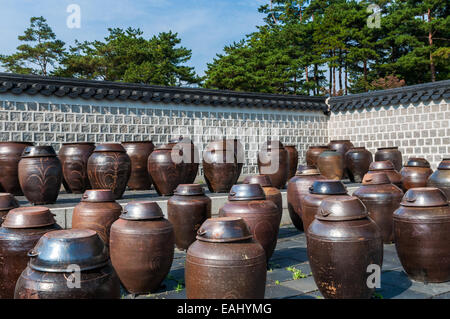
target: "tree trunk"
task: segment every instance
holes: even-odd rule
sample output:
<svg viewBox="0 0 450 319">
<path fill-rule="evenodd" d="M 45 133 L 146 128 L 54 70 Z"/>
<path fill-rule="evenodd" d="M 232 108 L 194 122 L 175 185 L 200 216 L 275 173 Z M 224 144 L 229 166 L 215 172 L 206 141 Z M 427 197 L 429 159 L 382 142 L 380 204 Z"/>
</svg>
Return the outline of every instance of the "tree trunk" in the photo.
<svg viewBox="0 0 450 319">
<path fill-rule="evenodd" d="M 433 36 L 432 31 L 430 26 L 428 37 L 430 49 L 430 67 L 431 77 L 431 81 L 434 82 L 436 81 L 435 67 L 432 54 Z M 428 23 L 432 22 L 431 21 L 431 11 L 432 10 L 428 9 L 428 15 L 427 13 L 428 19 Z"/>
<path fill-rule="evenodd" d="M 319 87 L 318 70 L 318 65 L 316 64 L 314 64 L 314 81 L 316 85 L 316 87 L 314 91 L 315 91 L 315 95 L 319 95 Z"/>
<path fill-rule="evenodd" d="M 365 59 L 363 63 L 364 67 L 363 66 L 364 71 L 364 75 L 365 89 L 366 93 L 368 91 L 367 88 L 367 59 Z"/>
<path fill-rule="evenodd" d="M 349 94 L 348 93 L 348 80 L 347 69 L 347 65 L 345 65 L 345 70 L 344 68 L 345 76 L 344 74 L 345 80 L 344 78 L 345 86 L 345 95 Z"/>
</svg>

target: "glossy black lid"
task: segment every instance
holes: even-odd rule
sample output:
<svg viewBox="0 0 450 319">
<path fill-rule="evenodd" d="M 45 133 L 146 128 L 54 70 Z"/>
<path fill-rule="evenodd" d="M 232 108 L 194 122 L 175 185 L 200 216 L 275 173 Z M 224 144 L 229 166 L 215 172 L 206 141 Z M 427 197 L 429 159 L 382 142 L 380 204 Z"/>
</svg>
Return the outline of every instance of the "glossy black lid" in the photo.
<svg viewBox="0 0 450 319">
<path fill-rule="evenodd" d="M 51 213 L 47 207 L 39 206 L 35 206 L 31 207 L 21 207 L 12 209 L 8 213 L 4 218 L 3 227 L 10 228 L 20 229 L 31 228 L 36 228 L 43 227 L 55 224 L 56 222 L 54 218 L 55 214 Z"/>
<path fill-rule="evenodd" d="M 448 200 L 444 193 L 440 189 L 433 187 L 420 187 L 418 188 L 412 188 L 407 191 L 404 196 L 400 204 L 403 206 L 412 207 L 429 207 L 448 206 Z"/>
<path fill-rule="evenodd" d="M 84 202 L 112 202 L 116 201 L 114 195 L 110 189 L 97 189 L 93 190 L 86 190 L 82 197 L 81 201 Z"/>
<path fill-rule="evenodd" d="M 19 203 L 18 202 L 12 194 L 8 193 L 0 193 L 0 211 L 8 211 L 15 208 L 19 207 Z"/>
<path fill-rule="evenodd" d="M 404 166 L 407 167 L 419 167 L 430 168 L 430 163 L 424 158 L 409 158 L 407 162 L 406 162 Z"/>
<path fill-rule="evenodd" d="M 324 199 L 320 205 L 318 212 L 315 217 L 320 220 L 337 221 L 341 221 L 361 219 L 366 218 L 368 215 L 367 209 L 361 200 L 356 197 L 350 196 L 331 196 Z"/>
<path fill-rule="evenodd" d="M 174 194 L 177 195 L 186 196 L 203 195 L 204 193 L 203 187 L 199 184 L 179 184 L 175 190 Z"/>
<path fill-rule="evenodd" d="M 94 151 L 95 152 L 121 152 L 126 153 L 126 151 L 122 145 L 118 143 L 103 143 L 105 144 L 101 144 L 97 145 Z"/>
<path fill-rule="evenodd" d="M 238 217 L 220 217 L 216 218 L 211 218 L 206 220 L 201 226 L 197 232 L 196 238 L 201 241 L 221 243 L 226 242 L 231 242 L 245 240 L 252 238 L 252 235 L 247 224 L 242 218 Z"/>
<path fill-rule="evenodd" d="M 347 194 L 347 189 L 344 184 L 340 181 L 338 180 L 318 180 L 313 182 L 312 186 L 310 186 L 309 190 L 311 194 L 330 195 L 343 195 Z"/>
<path fill-rule="evenodd" d="M 21 158 L 40 157 L 56 157 L 57 155 L 53 147 L 51 146 L 27 146 L 23 151 Z"/>
<path fill-rule="evenodd" d="M 261 174 L 260 175 L 256 175 L 248 176 L 244 179 L 243 183 L 246 184 L 258 184 L 262 186 L 263 187 L 272 187 L 273 185 L 270 176 Z"/>
<path fill-rule="evenodd" d="M 229 201 L 239 201 L 260 200 L 264 200 L 266 199 L 264 191 L 261 186 L 262 185 L 256 184 L 237 184 L 232 186 L 228 198 Z"/>
<path fill-rule="evenodd" d="M 160 207 L 156 202 L 148 201 L 135 201 L 127 204 L 124 209 L 123 213 L 120 216 L 121 219 L 132 220 L 148 220 L 159 219 L 164 217 L 163 213 Z"/>
</svg>

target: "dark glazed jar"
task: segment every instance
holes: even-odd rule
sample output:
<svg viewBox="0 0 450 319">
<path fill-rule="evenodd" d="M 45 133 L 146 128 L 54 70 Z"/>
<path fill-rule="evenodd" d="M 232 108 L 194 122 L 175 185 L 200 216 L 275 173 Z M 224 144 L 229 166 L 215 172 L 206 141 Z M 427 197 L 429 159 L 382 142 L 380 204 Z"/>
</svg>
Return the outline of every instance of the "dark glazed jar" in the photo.
<svg viewBox="0 0 450 319">
<path fill-rule="evenodd" d="M 88 174 L 91 185 L 93 189 L 110 189 L 114 195 L 114 199 L 120 199 L 125 191 L 131 172 L 131 161 L 125 150 L 121 144 L 99 144 L 96 148 L 94 152 L 90 157 L 88 161 Z"/>
<path fill-rule="evenodd" d="M 214 193 L 222 193 L 229 192 L 232 186 L 235 184 L 239 177 L 240 171 L 242 169 L 242 165 L 238 161 L 237 152 L 235 148 L 236 145 L 234 140 L 224 140 L 209 142 L 203 154 L 203 169 L 206 182 L 210 191 Z"/>
<path fill-rule="evenodd" d="M 114 196 L 111 190 L 106 189 L 104 190 L 88 190 L 83 195 L 80 203 L 75 206 L 73 210 L 72 221 L 72 229 L 90 229 L 96 231 L 100 237 L 104 242 L 106 246 L 109 246 L 110 227 L 118 219 L 122 212 L 122 206 L 114 201 Z"/>
<path fill-rule="evenodd" d="M 325 151 L 330 150 L 328 146 L 327 145 L 323 145 L 321 146 L 310 146 L 307 151 L 306 154 L 306 161 L 307 165 L 317 167 L 317 160 L 321 153 Z"/>
<path fill-rule="evenodd" d="M 288 154 L 282 143 L 279 141 L 269 141 L 262 145 L 260 150 L 258 153 L 258 165 L 259 173 L 261 174 L 270 176 L 273 186 L 279 189 L 284 188 L 288 179 L 289 168 L 288 159 Z"/>
<path fill-rule="evenodd" d="M 281 221 L 282 213 L 283 209 L 282 200 L 282 196 L 280 190 L 274 187 L 273 186 L 270 177 L 266 175 L 255 175 L 251 176 L 247 176 L 242 183 L 247 184 L 259 184 L 262 188 L 265 194 L 267 200 L 274 202 L 278 208 L 280 216 L 280 223 Z"/>
<path fill-rule="evenodd" d="M 165 219 L 162 211 L 156 202 L 130 202 L 125 208 L 123 213 L 117 221 L 112 224 L 110 238 L 110 252 L 112 264 L 117 273 L 122 284 L 129 293 L 139 294 L 153 292 L 157 290 L 162 282 L 169 272 L 172 264 L 174 253 L 174 230 L 172 225 L 169 221 Z"/>
<path fill-rule="evenodd" d="M 16 285 L 14 299 L 115 299 L 120 298 L 120 283 L 110 263 L 106 246 L 95 231 L 86 229 L 72 229 L 70 230 L 61 230 L 48 232 L 41 237 L 36 245 L 28 254 L 30 258 L 28 265 L 22 273 Z M 75 270 L 79 270 L 80 282 L 78 288 L 71 275 Z"/>
<path fill-rule="evenodd" d="M 372 174 L 383 173 L 387 175 L 392 184 L 393 184 L 401 189 L 403 188 L 402 185 L 401 178 L 402 180 L 401 174 L 397 171 L 396 171 L 392 162 L 388 160 L 389 161 L 377 161 L 373 162 L 370 164 L 368 173 Z"/>
<path fill-rule="evenodd" d="M 405 164 L 401 170 L 400 173 L 402 177 L 402 186 L 405 191 L 409 190 L 410 188 L 425 187 L 427 186 L 427 182 L 429 177 L 433 172 L 428 161 L 423 158 L 410 158 Z"/>
<path fill-rule="evenodd" d="M 95 149 L 95 143 L 84 142 L 86 143 L 64 143 L 58 153 L 58 157 L 61 162 L 63 174 L 63 183 L 65 188 L 68 193 L 82 193 L 86 190 L 91 188 L 87 171 L 87 165 L 89 157 L 91 156 Z"/>
<path fill-rule="evenodd" d="M 367 281 L 368 277 L 371 273 L 367 271 L 369 265 L 378 265 L 381 269 L 383 258 L 383 243 L 379 228 L 368 216 L 367 209 L 358 198 L 350 196 L 332 196 L 323 201 L 316 216 L 307 233 L 307 248 L 310 264 L 314 279 L 322 295 L 328 299 L 371 299 L 375 288 L 368 288 Z"/>
<path fill-rule="evenodd" d="M 295 174 L 297 170 L 298 162 L 298 152 L 295 146 L 296 145 L 286 145 L 284 146 L 287 152 L 288 158 L 288 179 L 292 178 Z"/>
<path fill-rule="evenodd" d="M 315 180 L 309 188 L 309 194 L 307 195 L 305 194 L 303 199 L 301 203 L 302 215 L 301 214 L 304 230 L 307 235 L 308 229 L 315 217 L 318 212 L 319 207 L 323 200 L 328 197 L 333 195 L 338 196 L 347 196 L 347 189 L 344 184 L 340 181 L 323 179 L 323 180 Z"/>
<path fill-rule="evenodd" d="M 154 145 L 152 141 L 136 141 L 132 142 L 122 142 L 123 146 L 131 160 L 131 172 L 129 180 L 127 185 L 130 190 L 149 190 L 151 187 L 152 179 L 147 169 L 148 158 L 154 149 Z"/>
<path fill-rule="evenodd" d="M 56 202 L 61 187 L 62 179 L 62 166 L 52 146 L 29 146 L 24 149 L 18 168 L 20 185 L 27 200 L 34 205 L 51 204 Z"/>
<path fill-rule="evenodd" d="M 190 245 L 195 241 L 197 232 L 200 227 L 206 219 L 211 218 L 211 199 L 205 195 L 201 185 L 195 184 L 180 184 L 175 191 L 175 194 L 168 200 L 167 205 L 168 219 L 172 224 L 174 228 L 176 247 L 181 250 L 187 250 Z"/>
<path fill-rule="evenodd" d="M 347 151 L 354 147 L 354 146 L 350 140 L 331 140 L 328 146 L 330 150 L 334 150 L 342 155 L 344 161 L 343 165 L 344 171 L 343 177 L 348 177 L 348 172 L 345 160 L 345 155 Z"/>
<path fill-rule="evenodd" d="M 394 226 L 395 242 L 398 255 L 404 269 L 410 278 L 423 282 L 445 282 L 450 280 L 450 208 L 448 204 L 448 199 L 442 191 L 437 188 L 431 187 L 424 188 L 413 188 L 407 191 L 402 200 L 401 207 L 394 212 Z"/>
<path fill-rule="evenodd" d="M 439 165 L 437 170 L 429 177 L 427 182 L 427 186 L 434 187 L 441 189 L 449 200 L 450 202 L 450 158 L 448 159 L 443 159 Z"/>
<path fill-rule="evenodd" d="M 311 166 L 310 167 L 306 167 L 296 173 L 296 175 L 288 181 L 287 192 L 288 209 L 291 220 L 294 225 L 298 230 L 303 231 L 304 229 L 302 218 L 302 203 L 305 196 L 309 194 L 309 189 L 312 185 L 314 181 L 319 180 L 323 180 L 325 179 L 315 167 Z"/>
<path fill-rule="evenodd" d="M 381 148 L 378 148 L 376 153 L 375 154 L 375 161 L 386 161 L 388 160 L 392 162 L 396 171 L 400 171 L 402 167 L 403 162 L 402 159 L 402 154 L 398 149 L 398 147 L 385 147 Z"/>
<path fill-rule="evenodd" d="M 322 152 L 319 156 L 317 160 L 317 167 L 322 175 L 327 179 L 340 180 L 344 177 L 344 158 L 342 154 L 333 150 Z"/>
<path fill-rule="evenodd" d="M 18 278 L 27 265 L 28 259 L 27 253 L 33 248 L 41 236 L 50 231 L 61 229 L 54 219 L 54 215 L 47 208 L 37 206 L 35 207 L 25 207 L 10 210 L 0 229 L 0 267 L 0 298 L 6 298 L 10 299 L 14 298 L 14 291 Z"/>
<path fill-rule="evenodd" d="M 265 252 L 261 245 L 253 240 L 247 225 L 242 218 L 225 217 L 209 219 L 201 226 L 198 232 L 197 239 L 189 248 L 187 252 L 185 268 L 186 295 L 188 299 L 264 299 L 267 269 Z"/>
<path fill-rule="evenodd" d="M 183 166 L 182 170 L 183 174 L 180 184 L 193 184 L 196 178 L 198 172 L 199 162 L 199 153 L 198 149 L 194 144 L 191 139 L 181 136 L 172 140 L 168 143 L 174 145 L 173 148 L 175 151 L 179 152 L 180 156 L 181 164 Z"/>
<path fill-rule="evenodd" d="M 368 172 L 370 164 L 372 163 L 373 159 L 372 153 L 364 147 L 354 147 L 349 149 L 345 155 L 345 164 L 347 168 L 347 172 L 349 176 L 351 182 L 361 183 L 365 174 Z"/>
<path fill-rule="evenodd" d="M 3 222 L 3 220 L 10 210 L 14 209 L 19 207 L 19 204 L 12 194 L 8 193 L 0 193 L 0 226 Z"/>
<path fill-rule="evenodd" d="M 391 183 L 386 174 L 381 173 L 377 174 L 365 174 L 363 181 L 363 185 L 352 194 L 358 198 L 363 202 L 367 209 L 370 217 L 379 227 L 383 238 L 383 242 L 387 244 L 392 243 L 394 239 L 393 226 L 393 213 L 400 205 L 403 195 L 403 191 L 399 188 Z"/>
<path fill-rule="evenodd" d="M 22 154 L 24 149 L 29 146 L 33 146 L 33 143 L 23 142 L 0 142 L 0 167 L 2 171 L 0 175 L 0 188 L 4 192 L 10 193 L 15 196 L 22 196 L 23 194 L 19 181 L 18 174 L 18 165 Z"/>
<path fill-rule="evenodd" d="M 228 197 L 228 201 L 219 211 L 219 217 L 242 217 L 250 229 L 254 239 L 260 243 L 264 249 L 268 261 L 272 255 L 277 243 L 280 221 L 280 215 L 277 206 L 271 201 L 266 199 L 264 192 L 261 186 L 257 184 L 238 184 L 233 186 Z"/>
</svg>

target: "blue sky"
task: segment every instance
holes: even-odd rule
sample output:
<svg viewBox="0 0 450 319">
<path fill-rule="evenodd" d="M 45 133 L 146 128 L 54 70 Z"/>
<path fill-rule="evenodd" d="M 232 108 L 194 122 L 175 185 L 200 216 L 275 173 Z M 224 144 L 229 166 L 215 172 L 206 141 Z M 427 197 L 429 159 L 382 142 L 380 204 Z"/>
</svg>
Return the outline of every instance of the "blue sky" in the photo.
<svg viewBox="0 0 450 319">
<path fill-rule="evenodd" d="M 144 31 L 144 36 L 149 37 L 160 32 L 171 30 L 178 33 L 182 40 L 181 44 L 192 50 L 192 59 L 189 65 L 194 67 L 199 74 L 203 75 L 206 68 L 206 63 L 212 61 L 216 53 L 220 53 L 225 45 L 241 39 L 246 35 L 256 30 L 256 25 L 263 24 L 263 15 L 257 12 L 257 7 L 269 1 L 263 0 L 0 0 L 1 7 L 0 14 L 0 53 L 5 54 L 13 53 L 19 42 L 17 38 L 29 25 L 29 19 L 33 16 L 44 16 L 58 38 L 69 44 L 73 44 L 74 40 L 89 40 L 102 39 L 106 36 L 108 27 L 118 27 L 125 28 L 129 27 L 140 28 Z M 78 4 L 81 9 L 81 29 L 71 29 L 66 26 L 66 20 L 69 14 L 66 10 L 69 4 Z"/>
</svg>

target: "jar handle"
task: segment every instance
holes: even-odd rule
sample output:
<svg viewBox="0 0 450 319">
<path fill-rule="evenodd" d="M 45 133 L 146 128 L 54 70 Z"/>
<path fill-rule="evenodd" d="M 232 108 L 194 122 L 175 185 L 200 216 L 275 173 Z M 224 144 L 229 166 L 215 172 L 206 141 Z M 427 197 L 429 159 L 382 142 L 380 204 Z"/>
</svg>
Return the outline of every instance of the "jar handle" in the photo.
<svg viewBox="0 0 450 319">
<path fill-rule="evenodd" d="M 202 236 L 206 234 L 207 232 L 204 230 L 200 229 L 197 231 L 197 235 Z"/>
<path fill-rule="evenodd" d="M 320 208 L 320 212 L 322 216 L 326 217 L 331 214 L 330 213 L 329 211 L 324 211 L 323 208 Z"/>
<path fill-rule="evenodd" d="M 31 250 L 27 253 L 28 258 L 29 257 L 36 257 L 40 254 L 37 252 L 36 253 L 33 249 Z"/>
</svg>

